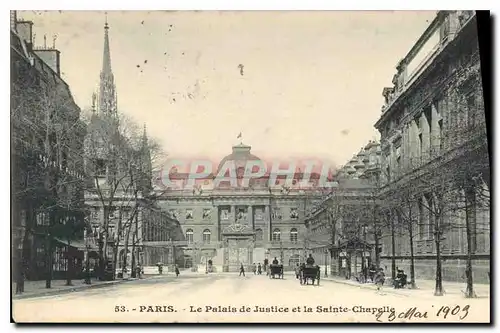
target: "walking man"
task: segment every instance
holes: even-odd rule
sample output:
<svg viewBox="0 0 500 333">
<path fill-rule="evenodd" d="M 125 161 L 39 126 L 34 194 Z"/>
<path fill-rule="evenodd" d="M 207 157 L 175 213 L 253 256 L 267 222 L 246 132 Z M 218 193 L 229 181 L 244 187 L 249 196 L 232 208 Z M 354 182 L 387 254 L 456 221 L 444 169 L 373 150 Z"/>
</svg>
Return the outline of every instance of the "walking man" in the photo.
<svg viewBox="0 0 500 333">
<path fill-rule="evenodd" d="M 242 273 L 245 278 L 245 272 L 243 264 L 241 264 L 240 269 L 239 277 L 240 275 L 241 277 Z"/>
</svg>

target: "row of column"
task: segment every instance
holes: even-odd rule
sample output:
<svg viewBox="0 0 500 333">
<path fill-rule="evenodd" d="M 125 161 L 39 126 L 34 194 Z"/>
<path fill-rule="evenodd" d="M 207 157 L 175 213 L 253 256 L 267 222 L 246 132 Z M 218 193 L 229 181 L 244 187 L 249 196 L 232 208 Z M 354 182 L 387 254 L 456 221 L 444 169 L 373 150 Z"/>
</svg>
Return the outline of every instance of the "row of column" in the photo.
<svg viewBox="0 0 500 333">
<path fill-rule="evenodd" d="M 264 205 L 264 216 L 262 220 L 265 224 L 267 220 L 267 234 L 268 236 L 267 238 L 270 242 L 272 239 L 272 223 L 270 217 L 269 219 L 270 213 L 270 209 L 269 205 Z M 252 231 L 254 231 L 255 227 L 254 210 L 253 205 L 247 205 L 247 219 L 245 222 L 250 226 Z M 228 220 L 229 224 L 236 223 L 237 221 L 237 207 L 240 205 L 230 205 L 230 215 Z M 226 221 L 221 221 L 220 216 L 220 206 L 216 206 L 217 208 L 217 217 L 218 237 L 218 241 L 222 241 L 222 225 L 220 225 Z"/>
</svg>

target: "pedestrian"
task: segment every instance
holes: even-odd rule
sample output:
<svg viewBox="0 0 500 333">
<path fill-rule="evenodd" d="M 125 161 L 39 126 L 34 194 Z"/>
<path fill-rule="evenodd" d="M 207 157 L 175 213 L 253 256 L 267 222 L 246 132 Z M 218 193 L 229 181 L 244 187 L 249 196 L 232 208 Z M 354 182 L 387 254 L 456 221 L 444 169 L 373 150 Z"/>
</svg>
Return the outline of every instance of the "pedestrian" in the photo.
<svg viewBox="0 0 500 333">
<path fill-rule="evenodd" d="M 24 264 L 22 261 L 18 264 L 18 268 L 16 274 L 16 294 L 20 294 L 24 292 L 25 275 L 24 268 Z"/>
<path fill-rule="evenodd" d="M 141 272 L 142 270 L 140 265 L 139 263 L 135 269 L 136 271 L 136 278 L 140 279 L 141 277 Z"/>
<path fill-rule="evenodd" d="M 381 267 L 375 277 L 375 283 L 377 287 L 377 291 L 380 291 L 385 281 L 385 274 L 382 268 Z"/>
<path fill-rule="evenodd" d="M 175 271 L 176 277 L 178 277 L 180 273 L 178 266 L 179 265 L 175 265 Z"/>
<path fill-rule="evenodd" d="M 255 276 L 256 274 L 257 268 L 255 263 L 254 262 L 252 266 L 252 270 L 254 274 Z"/>
<path fill-rule="evenodd" d="M 240 275 L 241 277 L 242 273 L 245 278 L 245 272 L 243 264 L 241 264 L 240 269 L 239 277 Z"/>
<path fill-rule="evenodd" d="M 260 263 L 258 263 L 258 275 L 261 275 L 262 273 L 262 267 Z"/>
<path fill-rule="evenodd" d="M 163 269 L 163 268 L 161 264 L 159 264 L 158 267 L 158 271 L 161 276 Z"/>
</svg>

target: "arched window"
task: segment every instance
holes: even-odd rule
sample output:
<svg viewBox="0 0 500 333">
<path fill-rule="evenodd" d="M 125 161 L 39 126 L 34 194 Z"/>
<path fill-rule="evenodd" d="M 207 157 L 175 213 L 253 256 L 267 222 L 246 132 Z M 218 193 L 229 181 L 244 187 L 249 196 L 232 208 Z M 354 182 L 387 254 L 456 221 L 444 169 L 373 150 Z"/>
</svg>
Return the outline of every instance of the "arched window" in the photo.
<svg viewBox="0 0 500 333">
<path fill-rule="evenodd" d="M 192 229 L 188 229 L 186 232 L 186 240 L 188 244 L 192 244 L 193 242 L 193 231 Z"/>
<path fill-rule="evenodd" d="M 280 229 L 277 228 L 273 230 L 272 239 L 274 241 L 280 241 L 281 237 L 281 234 Z"/>
<path fill-rule="evenodd" d="M 260 229 L 256 229 L 256 241 L 262 241 L 263 239 L 263 230 L 259 228 Z"/>
<path fill-rule="evenodd" d="M 210 244 L 211 233 L 209 229 L 205 229 L 203 232 L 203 243 L 208 244 Z"/>
<path fill-rule="evenodd" d="M 292 228 L 290 231 L 290 241 L 293 243 L 297 243 L 298 239 L 298 232 L 296 228 Z"/>
</svg>

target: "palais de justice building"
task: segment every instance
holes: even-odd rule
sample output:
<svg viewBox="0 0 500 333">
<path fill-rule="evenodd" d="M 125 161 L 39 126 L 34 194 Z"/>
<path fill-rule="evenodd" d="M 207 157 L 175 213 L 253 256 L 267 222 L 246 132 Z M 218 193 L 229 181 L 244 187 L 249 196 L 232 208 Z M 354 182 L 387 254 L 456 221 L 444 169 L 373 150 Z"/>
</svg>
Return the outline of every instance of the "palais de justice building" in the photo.
<svg viewBox="0 0 500 333">
<path fill-rule="evenodd" d="M 316 186 L 319 180 L 319 175 L 313 172 L 305 177 L 300 172 L 294 175 L 293 185 L 285 186 L 285 176 L 278 176 L 274 185 L 268 186 L 269 172 L 257 179 L 250 179 L 248 187 L 235 187 L 223 182 L 218 185 L 214 180 L 215 176 L 209 176 L 192 187 L 186 189 L 188 174 L 171 172 L 170 179 L 173 185 L 163 189 L 158 205 L 170 212 L 171 216 L 180 222 L 188 245 L 184 250 L 184 262 L 178 263 L 182 266 L 199 266 L 199 270 L 205 270 L 208 261 L 212 260 L 214 271 L 238 271 L 242 262 L 248 268 L 252 263 L 263 264 L 265 257 L 271 261 L 275 256 L 287 267 L 294 266 L 307 255 L 304 242 L 305 227 L 304 222 L 305 211 L 309 209 L 325 195 L 324 191 L 319 188 L 305 190 L 302 178 L 309 178 L 309 184 Z M 232 153 L 221 160 L 217 172 L 228 162 L 234 162 L 239 181 L 242 180 L 246 162 L 260 159 L 251 153 L 251 147 L 242 143 L 232 147 Z"/>
</svg>

